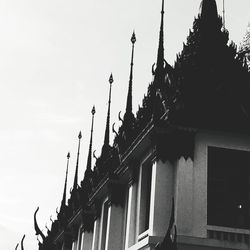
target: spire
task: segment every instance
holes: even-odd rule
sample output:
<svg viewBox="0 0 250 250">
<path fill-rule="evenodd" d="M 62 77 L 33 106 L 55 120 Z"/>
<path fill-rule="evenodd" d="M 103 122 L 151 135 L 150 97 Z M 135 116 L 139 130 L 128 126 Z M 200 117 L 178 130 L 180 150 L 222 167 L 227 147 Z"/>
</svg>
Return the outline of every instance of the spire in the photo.
<svg viewBox="0 0 250 250">
<path fill-rule="evenodd" d="M 156 71 L 162 71 L 164 67 L 164 30 L 163 32 L 164 26 L 164 0 L 162 0 L 161 18 L 160 30 L 159 37 L 159 42 L 158 51 L 157 60 Z"/>
<path fill-rule="evenodd" d="M 70 154 L 68 151 L 67 158 L 67 165 L 66 170 L 65 183 L 64 187 L 63 198 L 61 204 L 61 208 L 64 206 L 66 206 L 66 194 L 67 184 L 68 170 L 69 162 Z"/>
<path fill-rule="evenodd" d="M 223 1 L 223 28 L 225 31 L 225 4 L 224 0 Z"/>
<path fill-rule="evenodd" d="M 92 113 L 92 117 L 91 132 L 89 147 L 89 150 L 87 162 L 87 170 L 91 170 L 92 160 L 91 162 L 92 156 L 92 148 L 93 132 L 94 118 L 95 112 L 96 114 L 95 106 L 93 106 L 91 113 Z"/>
<path fill-rule="evenodd" d="M 78 141 L 79 139 L 78 143 L 78 147 L 77 158 L 76 167 L 74 180 L 73 189 L 74 191 L 77 187 L 78 179 L 78 171 L 79 159 L 80 147 L 80 143 L 82 136 L 81 132 L 80 130 L 78 137 Z"/>
<path fill-rule="evenodd" d="M 113 80 L 112 72 L 109 79 L 109 82 L 110 86 L 109 93 L 108 110 L 107 115 L 106 127 L 105 131 L 104 144 L 102 148 L 102 154 L 107 152 L 107 148 L 109 147 L 109 139 L 110 135 L 109 137 L 110 131 L 110 114 L 111 98 L 111 92 Z"/>
<path fill-rule="evenodd" d="M 216 19 L 218 16 L 216 1 L 214 0 L 202 0 L 200 8 L 200 14 L 202 19 L 210 20 L 212 19 Z"/>
<path fill-rule="evenodd" d="M 130 66 L 130 70 L 129 85 L 127 98 L 126 111 L 127 114 L 132 113 L 132 89 L 133 73 L 133 67 L 134 51 L 134 45 L 136 41 L 136 37 L 134 31 L 131 38 L 132 48 L 131 61 Z"/>
</svg>

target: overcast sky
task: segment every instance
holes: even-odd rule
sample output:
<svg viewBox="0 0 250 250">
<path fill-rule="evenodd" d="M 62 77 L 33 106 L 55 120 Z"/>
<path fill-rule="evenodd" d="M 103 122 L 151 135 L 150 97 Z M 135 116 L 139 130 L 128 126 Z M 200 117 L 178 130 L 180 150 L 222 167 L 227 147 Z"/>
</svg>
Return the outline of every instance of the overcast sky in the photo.
<svg viewBox="0 0 250 250">
<path fill-rule="evenodd" d="M 120 110 L 124 112 L 128 84 L 131 47 L 130 39 L 133 29 L 136 33 L 133 98 L 135 112 L 152 78 L 151 66 L 156 60 L 160 19 L 161 0 L 128 0 L 124 1 L 112 0 L 76 0 L 72 1 L 60 0 L 0 0 L 0 155 L 1 170 L 0 179 L 0 249 L 13 249 L 25 233 L 25 250 L 38 249 L 33 224 L 33 213 L 39 205 L 38 222 L 45 233 L 45 222 L 50 226 L 50 215 L 54 219 L 62 197 L 65 174 L 67 152 L 71 151 L 68 188 L 72 186 L 76 160 L 77 140 L 78 133 L 81 129 L 83 135 L 81 148 L 79 178 L 82 179 L 85 168 L 89 142 L 92 105 L 96 105 L 96 113 L 94 131 L 94 148 L 99 156 L 103 141 L 108 97 L 108 79 L 111 71 L 114 77 L 111 112 L 112 116 L 111 124 L 116 121 L 116 129 L 119 125 L 117 115 Z M 194 18 L 199 12 L 200 0 L 165 0 L 165 57 L 170 64 L 174 62 L 176 53 L 180 52 Z M 226 27 L 230 33 L 230 38 L 238 44 L 242 39 L 250 19 L 250 0 L 229 1 L 225 0 L 226 8 Z M 222 0 L 217 0 L 218 10 L 222 14 Z"/>
</svg>

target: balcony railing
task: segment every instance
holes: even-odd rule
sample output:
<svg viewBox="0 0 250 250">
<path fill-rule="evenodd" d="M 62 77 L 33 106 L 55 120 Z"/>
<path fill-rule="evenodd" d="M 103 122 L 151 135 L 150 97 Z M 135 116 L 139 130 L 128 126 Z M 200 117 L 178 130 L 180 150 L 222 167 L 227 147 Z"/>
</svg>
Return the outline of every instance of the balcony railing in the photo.
<svg viewBox="0 0 250 250">
<path fill-rule="evenodd" d="M 244 229 L 229 228 L 225 227 L 213 226 L 208 225 L 210 226 L 207 226 L 207 237 L 210 239 L 214 239 L 226 241 L 236 242 L 250 244 L 250 230 Z"/>
</svg>

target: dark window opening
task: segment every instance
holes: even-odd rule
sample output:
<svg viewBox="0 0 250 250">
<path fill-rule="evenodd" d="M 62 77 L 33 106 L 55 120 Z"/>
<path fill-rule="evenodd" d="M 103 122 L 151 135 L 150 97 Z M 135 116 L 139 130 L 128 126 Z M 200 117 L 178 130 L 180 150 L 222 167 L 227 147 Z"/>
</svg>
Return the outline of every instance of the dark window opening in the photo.
<svg viewBox="0 0 250 250">
<path fill-rule="evenodd" d="M 151 193 L 151 189 L 152 169 L 152 164 L 147 164 L 142 167 L 141 190 L 141 194 L 140 209 L 140 234 L 144 232 L 149 229 L 150 208 Z"/>
<path fill-rule="evenodd" d="M 250 229 L 250 152 L 235 150 L 212 147 L 208 147 L 208 182 L 207 205 L 207 221 L 208 225 L 212 225 L 246 229 Z"/>
</svg>

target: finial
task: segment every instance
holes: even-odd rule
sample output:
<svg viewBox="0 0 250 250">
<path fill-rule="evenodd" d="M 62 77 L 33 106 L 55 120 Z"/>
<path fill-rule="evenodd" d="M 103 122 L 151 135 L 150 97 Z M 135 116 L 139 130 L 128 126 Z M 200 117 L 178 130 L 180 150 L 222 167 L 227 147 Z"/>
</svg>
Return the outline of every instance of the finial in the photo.
<svg viewBox="0 0 250 250">
<path fill-rule="evenodd" d="M 95 107 L 94 105 L 91 112 L 93 116 L 94 115 L 95 115 L 96 112 Z"/>
<path fill-rule="evenodd" d="M 225 5 L 224 0 L 223 1 L 223 28 L 225 31 Z"/>
<path fill-rule="evenodd" d="M 137 41 L 136 40 L 135 32 L 133 31 L 131 39 L 132 44 L 133 44 Z"/>
<path fill-rule="evenodd" d="M 161 18 L 160 31 L 159 36 L 159 40 L 158 53 L 157 57 L 156 72 L 159 71 L 160 74 L 164 67 L 164 29 L 164 0 L 162 0 Z"/>
<path fill-rule="evenodd" d="M 79 141 L 82 137 L 81 131 L 80 130 L 78 137 Z"/>
<path fill-rule="evenodd" d="M 118 137 L 119 136 L 116 130 L 115 129 L 115 123 L 113 123 L 112 128 L 112 132 Z"/>
<path fill-rule="evenodd" d="M 92 116 L 91 131 L 90 139 L 89 148 L 89 150 L 87 162 L 87 170 L 91 170 L 92 160 L 92 148 L 93 134 L 94 118 L 95 113 L 96 113 L 95 107 L 94 105 L 91 112 Z"/>
<path fill-rule="evenodd" d="M 164 0 L 162 0 L 162 8 L 161 13 L 163 16 L 164 12 Z"/>
<path fill-rule="evenodd" d="M 95 149 L 93 152 L 93 156 L 95 159 L 96 161 L 98 159 L 95 153 L 96 151 Z"/>
<path fill-rule="evenodd" d="M 74 179 L 73 190 L 76 190 L 77 189 L 78 177 L 78 169 L 79 161 L 80 147 L 80 143 L 82 136 L 81 132 L 80 130 L 78 137 L 79 141 L 78 140 L 78 145 L 77 157 L 76 166 L 75 175 Z"/>
<path fill-rule="evenodd" d="M 25 234 L 24 234 L 21 241 L 21 250 L 24 250 L 24 248 L 23 241 L 24 243 Z"/>
<path fill-rule="evenodd" d="M 127 98 L 126 111 L 124 119 L 127 115 L 132 113 L 132 90 L 133 74 L 133 69 L 134 61 L 133 63 L 134 57 L 134 45 L 136 41 L 136 39 L 135 32 L 133 31 L 131 39 L 132 47 L 131 59 L 130 68 L 129 84 Z"/>
<path fill-rule="evenodd" d="M 18 242 L 15 248 L 15 250 L 19 249 L 18 248 L 19 244 Z"/>
<path fill-rule="evenodd" d="M 62 207 L 66 206 L 66 195 L 67 185 L 68 169 L 70 156 L 70 152 L 68 152 L 67 157 L 67 165 L 66 169 L 65 182 L 64 187 L 63 198 L 61 203 L 61 207 L 60 211 L 62 208 Z"/>
<path fill-rule="evenodd" d="M 200 8 L 200 14 L 202 19 L 204 20 L 208 20 L 210 24 L 210 20 L 214 19 L 215 21 L 218 16 L 217 5 L 215 0 L 202 0 Z M 224 8 L 224 2 L 223 4 L 223 10 Z"/>
<path fill-rule="evenodd" d="M 40 229 L 37 222 L 36 215 L 39 209 L 39 208 L 38 206 L 34 214 L 34 226 L 36 233 L 37 236 L 40 235 L 44 242 L 45 239 L 45 236 L 44 235 Z"/>
<path fill-rule="evenodd" d="M 112 84 L 113 82 L 113 77 L 112 72 L 109 78 L 109 83 Z"/>
<path fill-rule="evenodd" d="M 106 153 L 107 149 L 109 146 L 109 139 L 110 129 L 109 131 L 110 127 L 110 114 L 111 98 L 111 92 L 113 80 L 113 77 L 112 72 L 109 78 L 110 87 L 109 92 L 108 109 L 107 116 L 106 127 L 105 131 L 104 144 L 102 148 L 102 155 Z"/>
<path fill-rule="evenodd" d="M 119 122 L 120 120 L 123 124 L 124 120 L 121 118 L 121 111 L 119 111 L 118 116 Z"/>
</svg>

